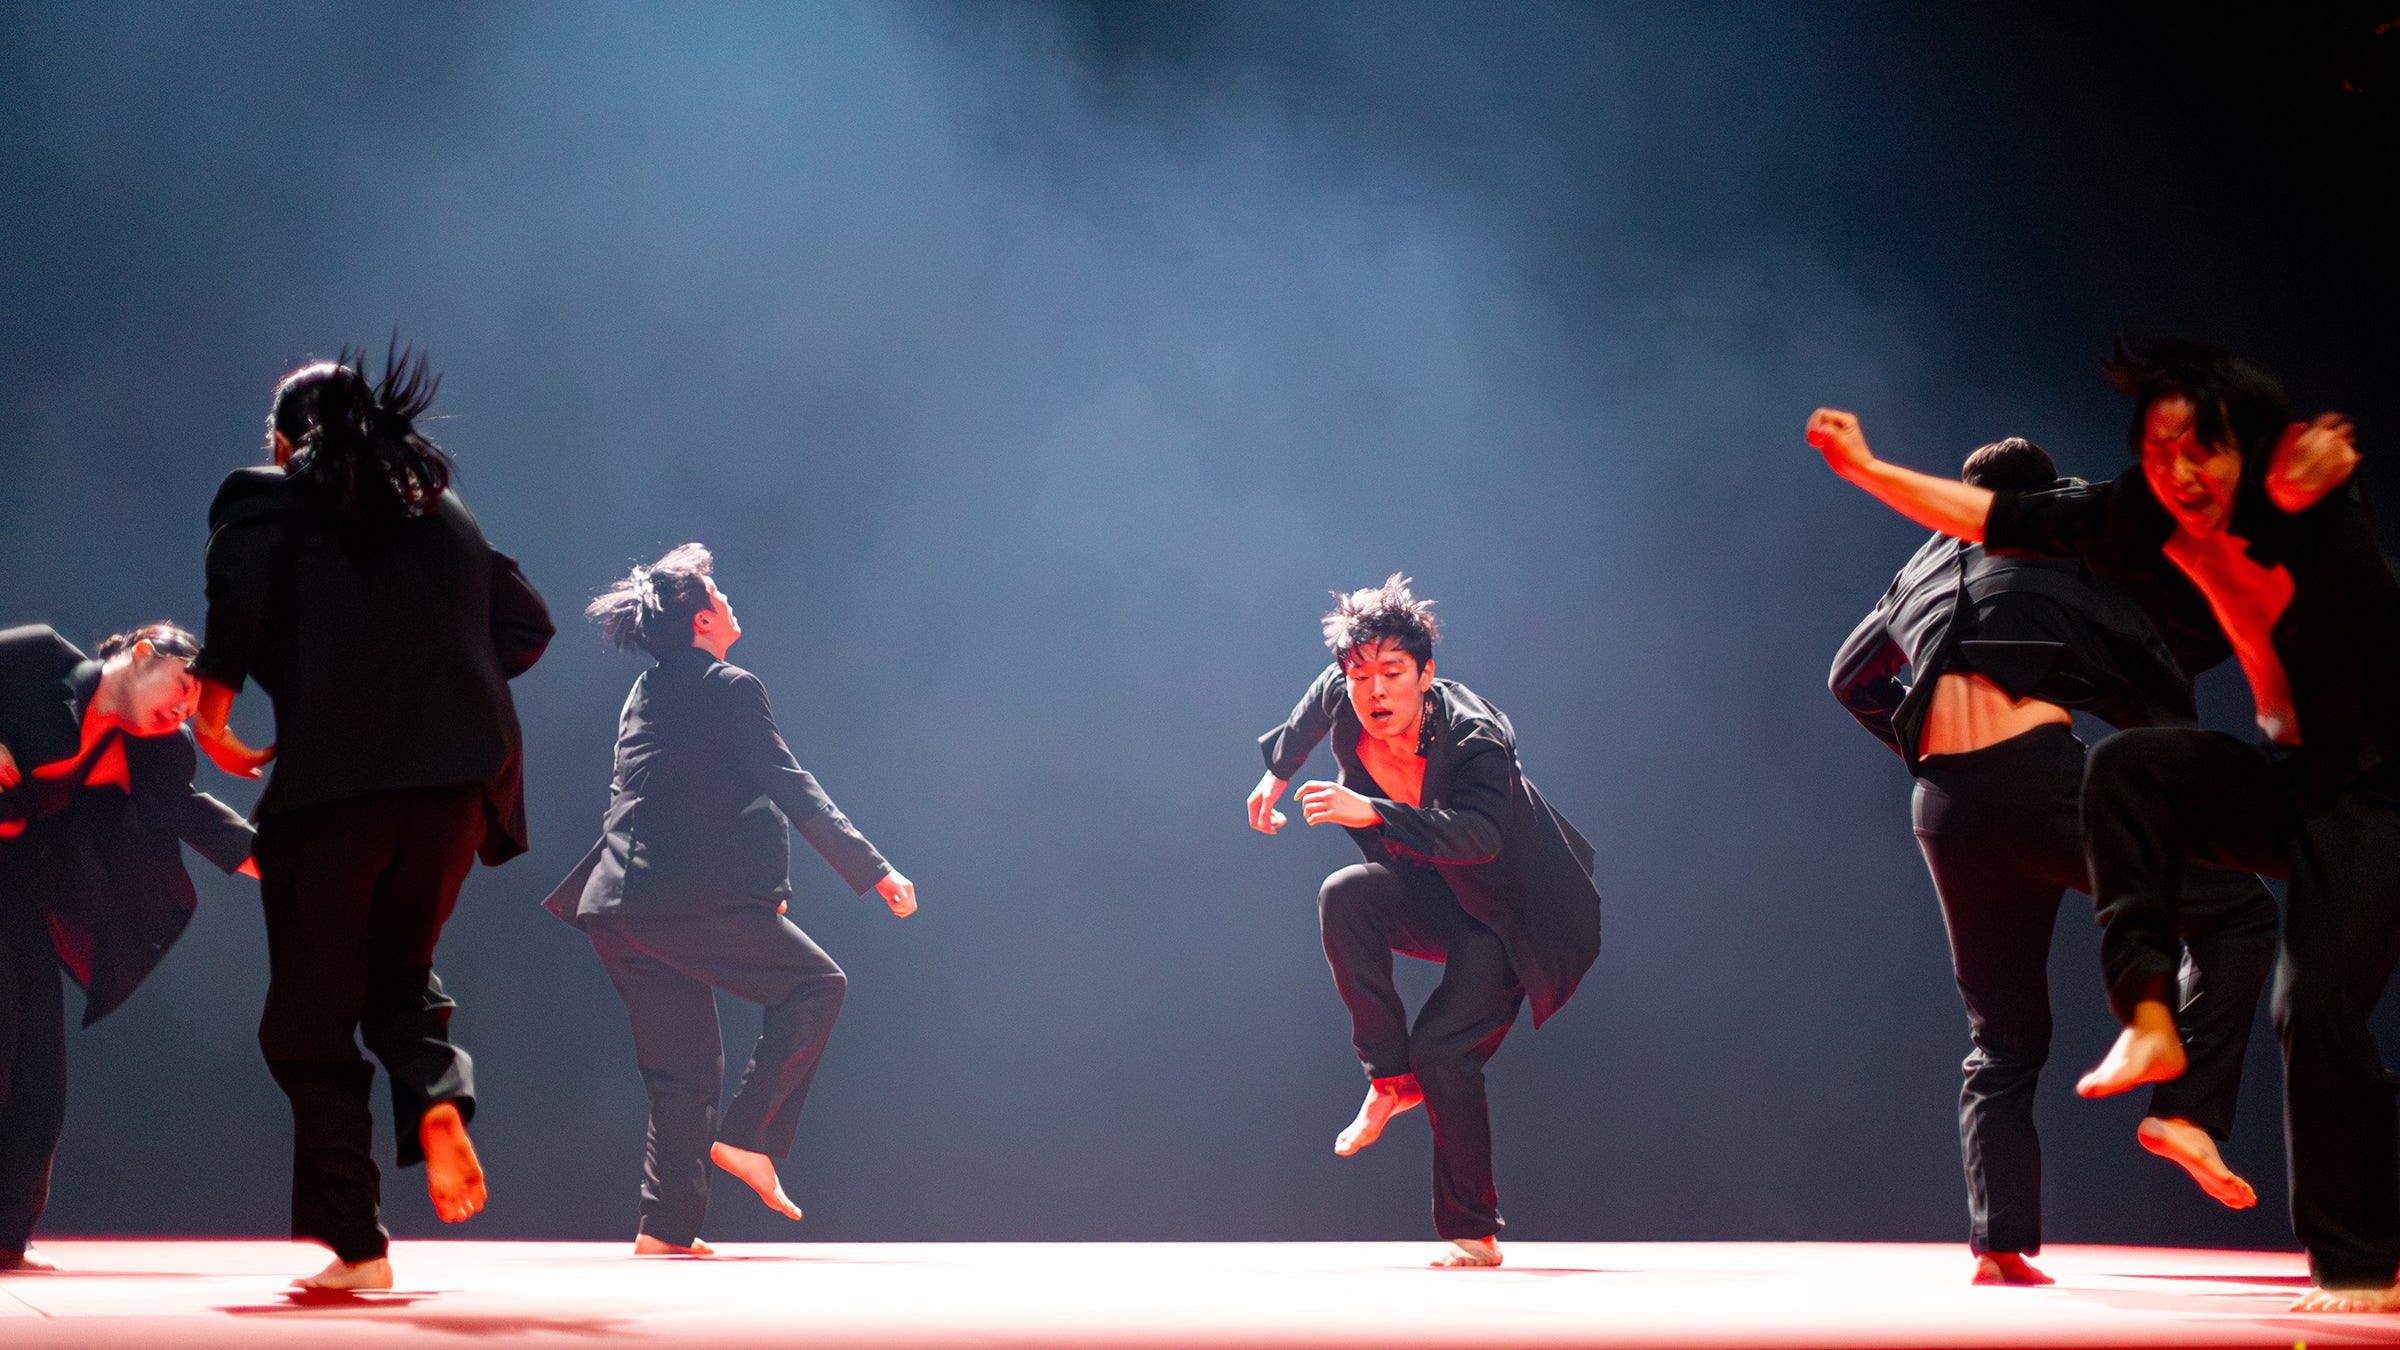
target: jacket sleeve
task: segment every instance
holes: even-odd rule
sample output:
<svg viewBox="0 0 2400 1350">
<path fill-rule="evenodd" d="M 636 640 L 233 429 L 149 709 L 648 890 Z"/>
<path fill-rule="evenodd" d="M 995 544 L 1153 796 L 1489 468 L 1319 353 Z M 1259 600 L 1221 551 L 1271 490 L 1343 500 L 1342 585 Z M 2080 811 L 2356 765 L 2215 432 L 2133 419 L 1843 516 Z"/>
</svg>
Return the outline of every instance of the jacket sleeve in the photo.
<svg viewBox="0 0 2400 1350">
<path fill-rule="evenodd" d="M 1837 653 L 1827 682 L 1833 695 L 1862 726 L 1896 753 L 1905 755 L 1893 720 L 1909 689 L 1897 676 L 1906 664 L 1906 655 L 1890 635 L 1883 606 L 1879 604 L 1851 633 Z"/>
<path fill-rule="evenodd" d="M 1502 845 L 1501 821 L 1507 809 L 1511 790 L 1513 755 L 1505 743 L 1486 732 L 1477 731 L 1462 744 L 1446 775 L 1451 780 L 1440 807 L 1413 807 L 1378 798 L 1367 798 L 1382 819 L 1381 834 L 1432 862 L 1464 864 L 1483 863 L 1499 855 Z"/>
<path fill-rule="evenodd" d="M 254 477 L 238 472 L 223 484 L 210 511 L 210 533 L 206 549 L 206 614 L 202 652 L 192 665 L 194 675 L 239 692 L 248 677 L 268 612 L 272 562 L 283 535 L 283 526 L 251 503 L 259 489 Z"/>
<path fill-rule="evenodd" d="M 1331 728 L 1337 702 L 1344 694 L 1338 662 L 1322 671 L 1282 724 L 1258 738 L 1268 771 L 1286 782 L 1293 777 Z"/>
<path fill-rule="evenodd" d="M 490 608 L 492 638 L 506 676 L 513 679 L 529 670 L 541 657 L 556 631 L 544 601 L 524 576 L 517 561 L 496 549 L 491 549 L 492 587 Z"/>
<path fill-rule="evenodd" d="M 799 834 L 824 857 L 856 894 L 865 894 L 894 869 L 829 798 L 812 774 L 799 765 L 777 727 L 763 684 L 745 671 L 727 669 L 721 709 L 725 739 L 741 771 L 790 818 Z"/>
<path fill-rule="evenodd" d="M 2108 525 L 2110 497 L 2117 484 L 2113 482 L 2079 483 L 2032 493 L 1996 492 L 1985 521 L 1984 546 L 1994 553 L 2085 558 L 2099 545 Z"/>
<path fill-rule="evenodd" d="M 223 871 L 231 873 L 251 856 L 256 832 L 243 817 L 221 801 L 193 786 L 192 779 L 197 767 L 197 751 L 189 731 L 178 731 L 170 737 L 146 738 L 142 791 L 156 817 L 170 824 L 178 838 Z"/>
</svg>

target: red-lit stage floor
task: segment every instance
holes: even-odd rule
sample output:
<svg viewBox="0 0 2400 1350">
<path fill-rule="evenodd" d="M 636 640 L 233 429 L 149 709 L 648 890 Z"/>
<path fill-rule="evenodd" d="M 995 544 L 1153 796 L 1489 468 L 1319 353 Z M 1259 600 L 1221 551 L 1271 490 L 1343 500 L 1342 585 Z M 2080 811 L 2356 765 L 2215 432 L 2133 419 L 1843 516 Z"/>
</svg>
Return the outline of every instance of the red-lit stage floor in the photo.
<svg viewBox="0 0 2400 1350">
<path fill-rule="evenodd" d="M 1961 1283 L 1967 1264 L 1959 1246 L 1804 1244 L 1514 1244 L 1501 1271 L 1432 1271 L 1418 1267 L 1432 1243 L 734 1245 L 718 1260 L 629 1260 L 615 1243 L 412 1242 L 395 1247 L 400 1290 L 331 1303 L 301 1303 L 280 1290 L 282 1280 L 314 1265 L 316 1250 L 268 1242 L 51 1240 L 41 1245 L 73 1273 L 0 1277 L 0 1347 L 223 1347 L 553 1344 L 704 1347 L 1005 1346 L 1530 1347 L 2400 1346 L 2400 1317 L 2297 1316 L 2284 1310 L 2306 1281 L 2294 1254 L 2055 1246 L 2043 1263 L 2060 1281 L 2054 1289 L 1979 1289 Z"/>
</svg>

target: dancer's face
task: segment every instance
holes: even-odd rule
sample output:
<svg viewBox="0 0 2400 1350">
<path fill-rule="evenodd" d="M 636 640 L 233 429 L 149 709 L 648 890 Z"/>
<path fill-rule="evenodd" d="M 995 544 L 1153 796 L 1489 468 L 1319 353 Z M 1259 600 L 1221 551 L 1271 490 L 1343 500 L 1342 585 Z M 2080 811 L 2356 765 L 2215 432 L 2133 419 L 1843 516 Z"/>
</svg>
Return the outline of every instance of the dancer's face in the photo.
<svg viewBox="0 0 2400 1350">
<path fill-rule="evenodd" d="M 1434 677 L 1434 662 L 1428 661 L 1420 666 L 1415 657 L 1395 642 L 1387 640 L 1351 653 L 1344 665 L 1350 699 L 1366 733 L 1413 752 L 1422 716 L 1424 696 Z"/>
<path fill-rule="evenodd" d="M 2185 533 L 2204 538 L 2218 533 L 2231 521 L 2242 469 L 2242 456 L 2232 445 L 2206 443 L 2199 437 L 2195 407 L 2182 396 L 2170 396 L 2151 403 L 2145 413 L 2141 460 L 2144 474 L 2155 496 Z"/>
<path fill-rule="evenodd" d="M 706 647 L 722 658 L 723 654 L 742 634 L 742 629 L 731 607 L 729 597 L 718 588 L 712 576 L 703 579 L 711 599 L 711 607 L 694 616 L 695 644 Z"/>
<path fill-rule="evenodd" d="M 149 643 L 143 641 L 122 657 L 113 677 L 116 684 L 115 714 L 129 735 L 156 736 L 175 732 L 189 718 L 195 706 L 201 685 L 181 659 L 157 655 Z"/>
</svg>

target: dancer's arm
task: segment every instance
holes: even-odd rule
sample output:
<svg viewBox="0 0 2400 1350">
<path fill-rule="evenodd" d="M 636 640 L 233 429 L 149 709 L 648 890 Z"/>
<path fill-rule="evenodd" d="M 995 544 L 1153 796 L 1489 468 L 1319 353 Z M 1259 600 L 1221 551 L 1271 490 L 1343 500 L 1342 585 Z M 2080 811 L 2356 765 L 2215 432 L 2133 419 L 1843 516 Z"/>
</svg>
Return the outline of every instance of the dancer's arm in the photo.
<svg viewBox="0 0 2400 1350">
<path fill-rule="evenodd" d="M 2355 427 L 2341 414 L 2326 413 L 2307 423 L 2294 423 L 2285 431 L 2272 455 L 2264 482 L 2268 497 L 2281 510 L 2292 515 L 2308 510 L 2349 481 L 2362 458 L 2355 445 Z"/>
<path fill-rule="evenodd" d="M 198 761 L 191 738 L 179 732 L 170 737 L 141 738 L 144 762 L 137 772 L 136 783 L 157 818 L 171 822 L 180 839 L 224 872 L 235 873 L 251 856 L 256 833 L 244 817 L 219 800 L 192 785 Z"/>
<path fill-rule="evenodd" d="M 1810 417 L 1806 432 L 1809 443 L 1819 449 L 1834 472 L 1918 523 L 1969 542 L 1981 542 L 1994 493 L 1953 479 L 1915 472 L 1874 458 L 1856 417 L 1848 412 L 1820 408 Z"/>
<path fill-rule="evenodd" d="M 1288 820 L 1274 808 L 1290 780 L 1329 731 L 1338 699 L 1344 696 L 1337 663 L 1323 670 L 1282 724 L 1258 738 L 1268 768 L 1250 794 L 1247 805 L 1249 823 L 1253 829 L 1272 834 Z"/>
<path fill-rule="evenodd" d="M 1319 780 L 1304 784 L 1299 794 L 1307 823 L 1379 829 L 1385 836 L 1431 861 L 1467 864 L 1486 862 L 1499 854 L 1503 842 L 1499 821 L 1506 811 L 1510 790 L 1510 751 L 1499 739 L 1478 732 L 1463 743 L 1448 771 L 1449 787 L 1442 807 L 1416 807 L 1362 794 L 1336 783 Z"/>
<path fill-rule="evenodd" d="M 556 631 L 544 601 L 524 576 L 516 560 L 494 548 L 490 552 L 493 564 L 490 610 L 490 631 L 506 677 L 513 679 L 529 670 L 540 658 Z"/>
<path fill-rule="evenodd" d="M 1857 626 L 1837 653 L 1827 682 L 1837 700 L 1867 730 L 1895 752 L 1905 755 L 1894 723 L 1895 713 L 1909 691 L 1897 676 L 1907 663 L 1906 654 L 1891 637 L 1884 608 L 1880 605 Z"/>
<path fill-rule="evenodd" d="M 723 720 L 721 740 L 736 759 L 736 770 L 748 776 L 792 821 L 795 828 L 858 895 L 875 888 L 896 870 L 844 815 L 810 772 L 798 763 L 777 727 L 763 683 L 737 667 L 721 667 L 713 678 L 721 682 L 717 713 Z"/>
<path fill-rule="evenodd" d="M 257 472 L 241 471 L 227 477 L 210 509 L 211 531 L 206 550 L 207 613 L 201 654 L 192 662 L 192 672 L 204 684 L 191 726 L 200 748 L 221 770 L 238 777 L 256 778 L 274 753 L 272 745 L 260 751 L 243 743 L 227 726 L 232 702 L 245 683 L 268 611 L 271 571 L 284 531 L 271 513 L 271 480 Z"/>
</svg>

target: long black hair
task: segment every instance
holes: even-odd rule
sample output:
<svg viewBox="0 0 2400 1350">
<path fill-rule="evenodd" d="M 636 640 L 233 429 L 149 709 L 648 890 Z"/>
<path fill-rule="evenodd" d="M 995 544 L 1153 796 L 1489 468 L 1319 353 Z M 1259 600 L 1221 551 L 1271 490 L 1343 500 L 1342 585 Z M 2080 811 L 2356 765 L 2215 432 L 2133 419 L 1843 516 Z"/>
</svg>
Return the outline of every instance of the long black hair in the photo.
<svg viewBox="0 0 2400 1350">
<path fill-rule="evenodd" d="M 379 381 L 369 382 L 365 349 L 345 346 L 335 361 L 314 363 L 288 374 L 276 389 L 269 419 L 271 448 L 278 433 L 293 446 L 286 472 L 323 505 L 353 524 L 367 527 L 424 514 L 450 485 L 455 469 L 448 455 L 416 429 L 416 420 L 428 410 L 442 379 L 421 352 L 400 345 L 395 334 Z"/>
</svg>

